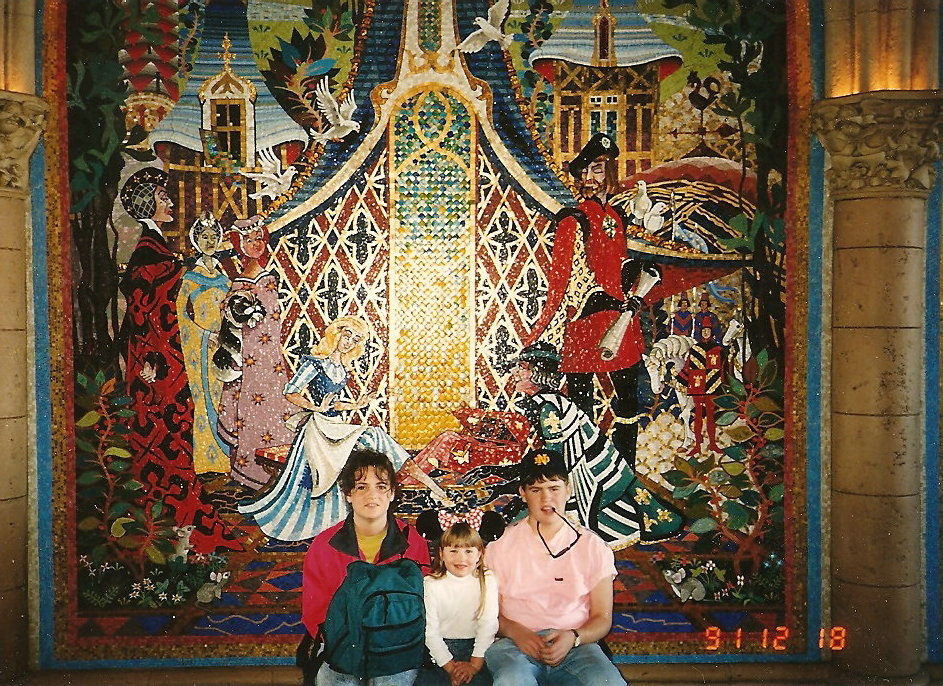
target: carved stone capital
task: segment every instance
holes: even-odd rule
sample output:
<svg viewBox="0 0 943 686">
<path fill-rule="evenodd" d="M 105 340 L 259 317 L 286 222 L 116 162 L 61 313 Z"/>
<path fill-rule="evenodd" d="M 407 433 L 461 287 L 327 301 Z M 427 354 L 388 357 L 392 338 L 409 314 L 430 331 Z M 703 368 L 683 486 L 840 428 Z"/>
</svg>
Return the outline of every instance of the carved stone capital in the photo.
<svg viewBox="0 0 943 686">
<path fill-rule="evenodd" d="M 14 92 L 0 91 L 0 190 L 26 192 L 28 185 L 29 160 L 41 135 L 45 130 L 48 108 L 46 103 L 39 97 Z"/>
<path fill-rule="evenodd" d="M 940 158 L 940 144 L 943 137 L 943 91 L 885 91 L 864 93 L 822 100 L 814 104 L 812 111 L 812 129 L 819 137 L 831 157 L 831 168 L 826 173 L 833 197 L 840 199 L 889 195 L 927 197 L 935 181 L 934 162 Z"/>
</svg>

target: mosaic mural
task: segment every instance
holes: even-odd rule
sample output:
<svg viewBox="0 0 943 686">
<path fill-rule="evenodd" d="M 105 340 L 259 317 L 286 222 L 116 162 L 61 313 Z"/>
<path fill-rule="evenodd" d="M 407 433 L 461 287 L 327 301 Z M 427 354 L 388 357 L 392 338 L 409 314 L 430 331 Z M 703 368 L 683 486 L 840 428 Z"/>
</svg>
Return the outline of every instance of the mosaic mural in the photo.
<svg viewBox="0 0 943 686">
<path fill-rule="evenodd" d="M 803 20 L 776 0 L 485 0 L 101 0 L 47 4 L 45 59 L 47 89 L 60 93 L 61 136 L 49 142 L 50 245 L 62 238 L 50 261 L 54 353 L 68 362 L 53 376 L 52 542 L 40 563 L 49 579 L 43 660 L 47 666 L 168 660 L 167 664 L 290 662 L 304 629 L 300 620 L 301 561 L 310 538 L 346 514 L 332 471 L 305 458 L 305 443 L 320 414 L 336 414 L 403 465 L 397 513 L 410 520 L 426 509 L 499 511 L 509 522 L 521 514 L 516 468 L 528 448 L 556 449 L 598 498 L 631 508 L 633 524 L 619 527 L 572 501 L 570 515 L 598 531 L 616 551 L 615 615 L 608 643 L 617 660 L 794 658 L 815 652 L 817 637 L 805 609 L 818 581 L 807 573 L 804 401 L 791 376 L 804 370 L 803 251 L 807 244 L 801 194 L 807 182 L 794 176 L 796 113 L 804 107 Z M 573 443 L 560 419 L 516 383 L 519 352 L 534 344 L 560 355 L 566 383 L 543 389 L 544 401 L 575 409 L 579 434 L 614 446 L 627 488 L 594 482 L 584 463 L 594 445 Z M 588 144 L 609 158 L 601 203 L 574 161 Z M 617 291 L 601 277 L 608 259 L 624 275 Z M 339 353 L 343 329 L 364 336 L 359 348 Z M 334 372 L 309 370 L 311 360 L 333 360 Z"/>
</svg>

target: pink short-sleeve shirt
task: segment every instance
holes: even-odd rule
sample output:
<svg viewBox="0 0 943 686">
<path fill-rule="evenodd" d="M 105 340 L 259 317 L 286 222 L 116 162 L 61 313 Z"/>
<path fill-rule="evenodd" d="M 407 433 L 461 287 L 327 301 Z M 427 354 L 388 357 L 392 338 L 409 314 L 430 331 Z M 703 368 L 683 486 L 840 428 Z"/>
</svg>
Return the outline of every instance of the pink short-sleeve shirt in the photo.
<svg viewBox="0 0 943 686">
<path fill-rule="evenodd" d="M 616 572 L 613 553 L 597 535 L 585 528 L 579 527 L 581 535 L 575 546 L 559 557 L 553 558 L 525 519 L 508 528 L 502 537 L 488 546 L 486 552 L 486 563 L 498 579 L 501 615 L 534 631 L 552 628 L 578 628 L 588 620 L 590 608 L 589 594 L 602 579 L 615 579 Z M 568 527 L 564 526 L 546 543 L 553 552 L 562 550 L 572 543 L 576 534 Z"/>
</svg>

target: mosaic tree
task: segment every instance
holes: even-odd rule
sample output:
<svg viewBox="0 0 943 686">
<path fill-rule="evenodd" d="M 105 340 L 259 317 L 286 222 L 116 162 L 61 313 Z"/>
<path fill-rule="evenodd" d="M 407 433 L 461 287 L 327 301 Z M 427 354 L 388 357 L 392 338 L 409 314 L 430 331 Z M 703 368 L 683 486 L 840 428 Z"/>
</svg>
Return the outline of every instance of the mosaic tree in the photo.
<svg viewBox="0 0 943 686">
<path fill-rule="evenodd" d="M 692 27 L 702 32 L 704 43 L 723 48 L 716 67 L 728 73 L 736 87 L 722 94 L 712 105 L 716 112 L 737 122 L 740 137 L 741 159 L 747 160 L 747 146 L 753 146 L 756 161 L 758 221 L 741 221 L 743 240 L 736 247 L 753 255 L 752 268 L 744 271 L 746 281 L 754 298 L 760 305 L 747 325 L 756 347 L 777 351 L 783 344 L 785 274 L 782 264 L 784 249 L 785 178 L 787 142 L 786 70 L 764 68 L 768 65 L 780 65 L 786 63 L 785 20 L 785 3 L 781 0 L 761 0 L 747 4 L 737 0 L 661 0 L 659 4 L 666 10 L 680 13 Z"/>
<path fill-rule="evenodd" d="M 179 94 L 181 77 L 186 71 L 177 37 L 185 33 L 184 50 L 191 42 L 201 5 L 183 0 L 164 0 L 158 3 L 116 0 L 93 3 L 70 3 L 66 9 L 70 36 L 66 43 L 71 209 L 71 230 L 76 258 L 73 331 L 77 369 L 115 369 L 119 355 L 115 343 L 118 314 L 117 293 L 116 234 L 111 219 L 122 170 L 129 161 L 148 162 L 155 159 L 152 153 L 140 147 L 147 135 L 145 126 L 156 113 L 139 113 L 133 104 L 129 106 L 129 94 L 150 93 L 163 99 L 161 110 L 165 115 Z"/>
<path fill-rule="evenodd" d="M 107 2 L 93 4 L 73 3 L 68 6 L 68 20 L 74 37 L 67 42 L 69 129 L 74 133 L 69 138 L 72 234 L 76 258 L 73 330 L 77 368 L 105 369 L 117 365 L 117 351 L 114 344 L 118 274 L 110 238 L 110 217 L 117 194 L 120 175 L 125 162 L 122 152 L 143 139 L 143 130 L 128 133 L 122 108 L 126 95 L 123 70 L 117 58 L 124 42 L 121 27 L 127 20 L 126 10 L 118 4 Z"/>
</svg>

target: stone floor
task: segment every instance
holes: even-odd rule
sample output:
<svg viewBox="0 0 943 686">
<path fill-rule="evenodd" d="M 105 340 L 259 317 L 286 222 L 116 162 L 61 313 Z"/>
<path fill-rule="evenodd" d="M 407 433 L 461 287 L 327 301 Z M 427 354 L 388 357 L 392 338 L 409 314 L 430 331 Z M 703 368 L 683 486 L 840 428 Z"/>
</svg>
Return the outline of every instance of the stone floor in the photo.
<svg viewBox="0 0 943 686">
<path fill-rule="evenodd" d="M 266 668 L 211 668 L 199 669 L 48 672 L 36 673 L 13 683 L 17 686 L 273 686 L 301 686 L 301 675 L 297 669 L 290 667 Z M 623 665 L 622 672 L 631 686 L 654 686 L 658 684 L 672 684 L 676 686 L 703 684 L 726 684 L 744 686 L 794 686 L 800 684 L 828 684 L 828 665 L 748 665 L 702 664 L 698 665 Z"/>
<path fill-rule="evenodd" d="M 890 686 L 943 686 L 943 665 L 928 665 L 925 672 L 912 678 L 891 680 L 875 679 L 850 680 L 830 678 L 829 664 L 654 664 L 650 665 L 624 665 L 620 668 L 630 686 L 693 686 L 724 683 L 729 686 L 796 686 L 803 684 L 822 686 L 860 686 L 880 684 Z M 301 673 L 293 667 L 270 667 L 266 668 L 218 668 L 163 670 L 98 670 L 35 673 L 8 683 L 12 686 L 301 686 Z"/>
</svg>

